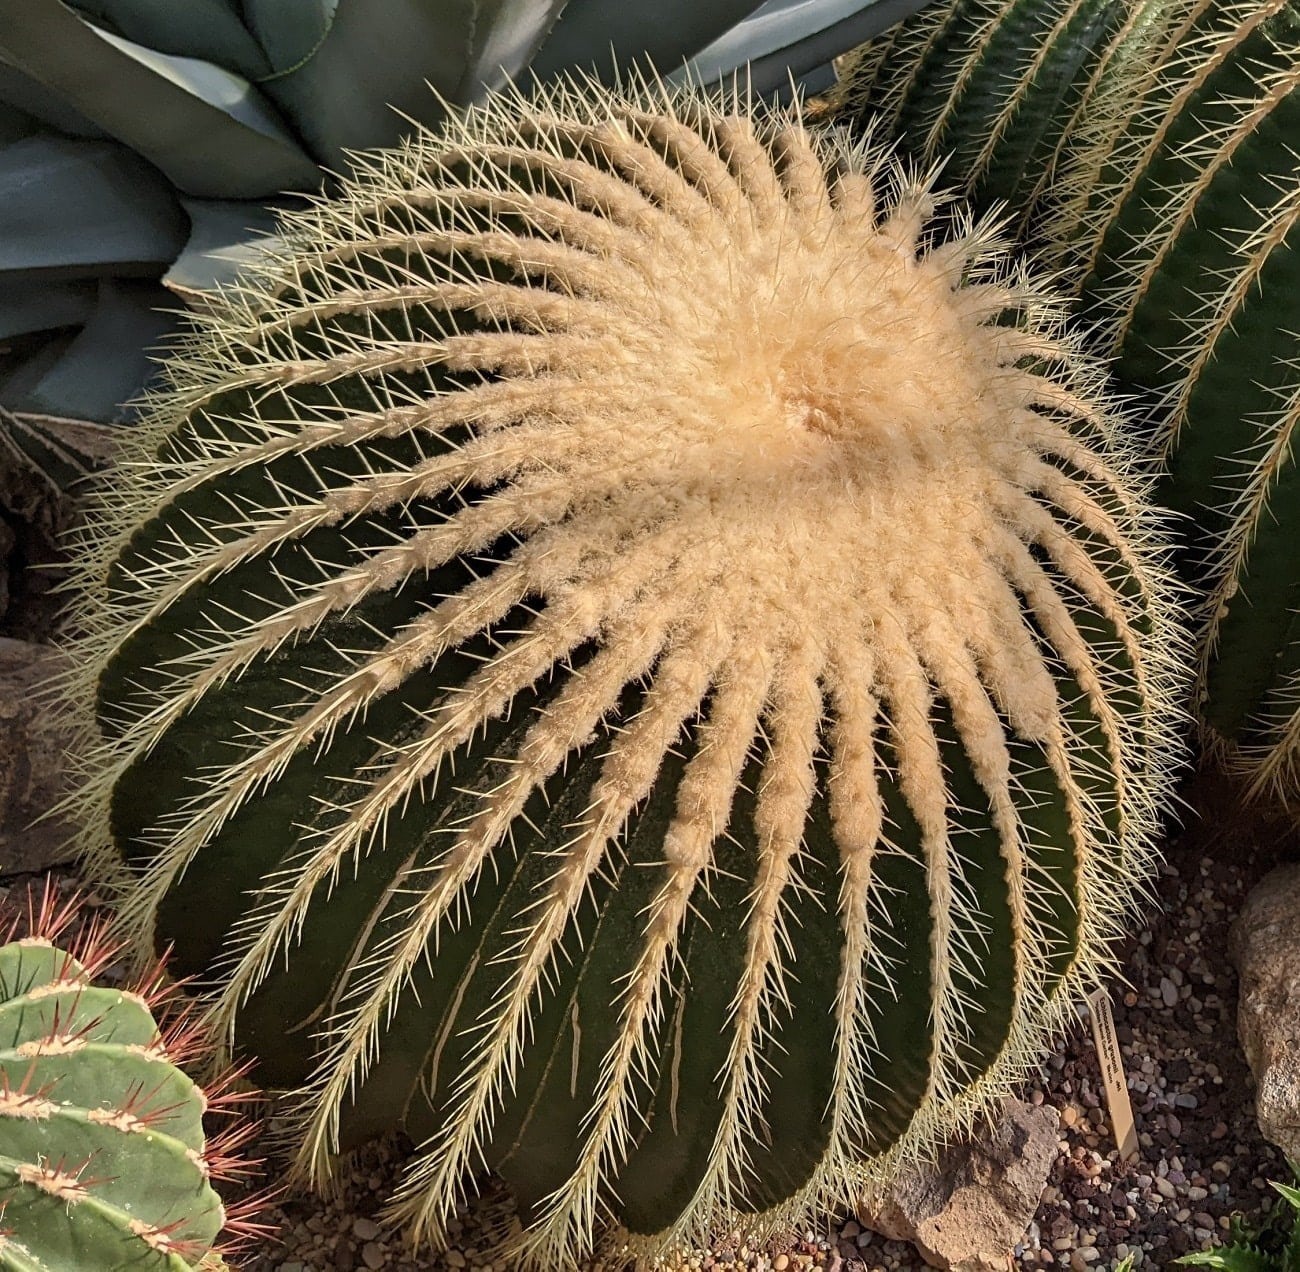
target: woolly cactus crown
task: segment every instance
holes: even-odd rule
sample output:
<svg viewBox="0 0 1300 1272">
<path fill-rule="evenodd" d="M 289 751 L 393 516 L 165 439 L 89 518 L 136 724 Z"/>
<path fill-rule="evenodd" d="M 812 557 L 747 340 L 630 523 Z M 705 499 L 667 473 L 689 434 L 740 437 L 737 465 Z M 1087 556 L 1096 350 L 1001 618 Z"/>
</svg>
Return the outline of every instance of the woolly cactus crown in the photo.
<svg viewBox="0 0 1300 1272">
<path fill-rule="evenodd" d="M 808 132 L 796 110 L 751 120 L 737 101 L 586 90 L 496 100 L 372 164 L 344 196 L 292 221 L 295 255 L 199 325 L 89 535 L 81 690 L 102 735 L 87 756 L 100 826 L 140 874 L 125 896 L 138 930 L 177 942 L 181 965 L 213 975 L 213 1012 L 263 1060 L 262 1080 L 301 1085 L 299 1164 L 319 1179 L 339 1148 L 401 1120 L 421 1144 L 398 1209 L 436 1238 L 484 1160 L 517 1185 L 530 1218 L 516 1253 L 542 1267 L 567 1267 L 612 1218 L 669 1242 L 762 1210 L 783 1214 L 882 1177 L 984 1108 L 1030 1060 L 1093 976 L 1145 870 L 1164 779 L 1177 645 L 1142 482 L 1117 444 L 1099 370 L 1079 358 L 1038 284 L 1006 261 L 988 224 L 933 229 L 930 185 L 872 146 Z"/>
</svg>

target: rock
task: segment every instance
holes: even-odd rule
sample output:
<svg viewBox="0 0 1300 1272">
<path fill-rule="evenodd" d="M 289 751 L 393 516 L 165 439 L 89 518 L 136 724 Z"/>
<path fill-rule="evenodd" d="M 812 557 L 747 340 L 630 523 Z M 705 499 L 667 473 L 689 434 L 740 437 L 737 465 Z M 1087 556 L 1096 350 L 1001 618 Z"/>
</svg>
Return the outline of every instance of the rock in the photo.
<svg viewBox="0 0 1300 1272">
<path fill-rule="evenodd" d="M 891 1239 L 911 1241 L 929 1265 L 954 1272 L 1005 1272 L 1009 1256 L 1032 1220 L 1057 1151 L 1058 1114 L 1056 1108 L 1007 1099 L 998 1118 L 979 1139 L 948 1148 L 933 1169 L 912 1171 L 878 1196 L 865 1197 L 858 1211 L 864 1225 Z"/>
<path fill-rule="evenodd" d="M 37 819 L 50 810 L 64 791 L 66 737 L 59 729 L 43 695 L 37 694 L 37 688 L 66 665 L 63 654 L 50 647 L 0 637 L 0 876 L 40 871 L 75 857 L 73 831 L 68 823 L 55 818 L 37 823 Z"/>
<path fill-rule="evenodd" d="M 122 430 L 113 426 L 39 416 L 14 414 L 0 408 L 0 633 L 25 639 L 46 639 L 53 631 L 66 600 L 56 591 L 67 550 L 65 534 L 78 520 L 90 473 L 109 462 Z"/>
<path fill-rule="evenodd" d="M 1229 953 L 1240 975 L 1238 1033 L 1246 1058 L 1258 1084 L 1256 1103 L 1259 1126 L 1264 1137 L 1277 1145 L 1288 1159 L 1300 1159 L 1300 865 L 1292 864 L 1273 870 L 1249 894 L 1229 935 Z"/>
</svg>

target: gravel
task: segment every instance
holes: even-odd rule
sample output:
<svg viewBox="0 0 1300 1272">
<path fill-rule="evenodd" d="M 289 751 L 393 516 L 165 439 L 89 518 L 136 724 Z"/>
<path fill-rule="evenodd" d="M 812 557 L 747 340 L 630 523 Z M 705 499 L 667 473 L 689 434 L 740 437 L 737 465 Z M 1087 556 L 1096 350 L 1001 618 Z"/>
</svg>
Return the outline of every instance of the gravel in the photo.
<svg viewBox="0 0 1300 1272">
<path fill-rule="evenodd" d="M 1296 832 L 1285 824 L 1262 825 L 1237 811 L 1220 780 L 1201 777 L 1193 783 L 1187 830 L 1168 847 L 1146 926 L 1120 949 L 1127 984 L 1116 988 L 1113 1007 L 1139 1134 L 1139 1154 L 1121 1163 L 1113 1143 L 1089 1033 L 1081 1025 L 1044 1064 L 1028 1098 L 1055 1105 L 1061 1111 L 1059 1150 L 1038 1213 L 1013 1257 L 1016 1270 L 1059 1268 L 1079 1272 L 1103 1272 L 1131 1254 L 1137 1267 L 1160 1268 L 1171 1258 L 1221 1241 L 1235 1212 L 1257 1221 L 1275 1198 L 1267 1180 L 1287 1178 L 1286 1163 L 1258 1134 L 1248 1071 L 1236 1040 L 1236 977 L 1226 959 L 1228 925 L 1249 888 L 1278 861 L 1300 855 Z M 332 1198 L 287 1197 L 265 1217 L 280 1233 L 239 1260 L 246 1272 L 447 1272 L 507 1272 L 510 1263 L 483 1254 L 499 1224 L 517 1223 L 508 1195 L 493 1185 L 452 1230 L 453 1248 L 442 1254 L 413 1256 L 378 1215 L 400 1169 L 402 1154 L 394 1143 L 379 1143 L 356 1155 Z M 878 1272 L 925 1267 L 911 1247 L 861 1230 L 855 1219 L 841 1219 L 753 1250 L 738 1238 L 687 1260 L 682 1268 L 790 1272 L 817 1267 L 837 1272 Z M 24 891 L 0 887 L 0 917 Z"/>
</svg>

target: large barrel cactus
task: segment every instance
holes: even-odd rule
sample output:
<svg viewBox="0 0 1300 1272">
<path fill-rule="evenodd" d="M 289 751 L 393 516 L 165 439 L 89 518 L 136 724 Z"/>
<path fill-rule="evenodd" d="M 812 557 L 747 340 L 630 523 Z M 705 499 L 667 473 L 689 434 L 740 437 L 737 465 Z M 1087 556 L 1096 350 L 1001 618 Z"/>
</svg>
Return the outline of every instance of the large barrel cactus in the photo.
<svg viewBox="0 0 1300 1272">
<path fill-rule="evenodd" d="M 81 690 L 98 732 L 85 801 L 105 864 L 127 862 L 126 918 L 212 984 L 211 1010 L 270 1085 L 298 1088 L 298 1168 L 320 1181 L 341 1151 L 400 1123 L 418 1144 L 394 1211 L 435 1242 L 485 1165 L 511 1181 L 526 1213 L 509 1258 L 557 1270 L 611 1241 L 652 1254 L 740 1220 L 756 1227 L 853 1194 L 967 1124 L 1024 1072 L 1094 978 L 1147 870 L 1173 742 L 1178 650 L 1158 532 L 1095 367 L 1061 333 L 1058 310 L 982 224 L 932 225 L 933 194 L 886 152 L 806 130 L 797 111 L 750 118 L 736 100 L 582 87 L 530 101 L 505 96 L 372 161 L 341 197 L 291 221 L 292 256 L 198 324 L 104 501 L 83 565 Z"/>
<path fill-rule="evenodd" d="M 215 1102 L 175 1065 L 189 1052 L 196 1034 L 181 1021 L 161 1030 L 154 1014 L 166 993 L 155 976 L 135 990 L 95 984 L 95 975 L 112 953 L 91 926 L 65 950 L 55 945 L 76 915 L 76 904 L 57 905 L 48 891 L 28 934 L 0 945 L 0 1268 L 13 1272 L 211 1272 L 225 1267 L 217 1246 L 228 1216 L 211 1180 L 241 1165 L 232 1148 L 251 1128 L 235 1124 L 232 1135 L 207 1139 L 202 1118 Z"/>
<path fill-rule="evenodd" d="M 863 57 L 846 93 L 863 119 L 895 100 L 889 126 L 905 127 L 922 155 L 954 147 L 954 172 L 983 197 L 1009 198 L 1033 240 L 1072 280 L 1081 316 L 1092 326 L 1124 385 L 1143 396 L 1152 424 L 1146 445 L 1170 470 L 1160 498 L 1189 519 L 1185 569 L 1201 590 L 1199 700 L 1213 739 L 1263 787 L 1300 795 L 1300 583 L 1300 482 L 1291 439 L 1300 411 L 1300 185 L 1294 143 L 1300 132 L 1300 6 L 1290 0 L 1238 3 L 1221 0 L 1074 0 L 1043 6 L 1012 0 L 990 7 L 960 0 L 932 15 L 909 38 L 916 55 L 896 82 L 870 69 L 884 49 Z M 890 44 L 895 53 L 910 42 L 902 33 Z"/>
</svg>

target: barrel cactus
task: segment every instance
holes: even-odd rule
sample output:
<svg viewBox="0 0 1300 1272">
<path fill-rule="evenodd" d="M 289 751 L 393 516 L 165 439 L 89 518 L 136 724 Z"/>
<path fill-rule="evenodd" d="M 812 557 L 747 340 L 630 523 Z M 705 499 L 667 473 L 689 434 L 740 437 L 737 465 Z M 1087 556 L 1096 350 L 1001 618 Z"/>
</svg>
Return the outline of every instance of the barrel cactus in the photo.
<svg viewBox="0 0 1300 1272">
<path fill-rule="evenodd" d="M 233 1149 L 250 1128 L 236 1124 L 233 1135 L 205 1139 L 204 1113 L 229 1101 L 227 1095 L 211 1098 L 177 1067 L 197 1037 L 183 1021 L 161 1031 L 154 1014 L 165 993 L 156 974 L 133 990 L 95 984 L 95 977 L 112 953 L 92 926 L 65 950 L 54 945 L 77 914 L 75 904 L 56 905 L 49 891 L 27 934 L 0 946 L 0 1267 L 21 1272 L 212 1272 L 225 1267 L 217 1244 L 229 1217 L 211 1181 L 241 1165 Z"/>
<path fill-rule="evenodd" d="M 1295 334 L 1300 328 L 1300 189 L 1293 146 L 1300 127 L 1300 5 L 1284 0 L 1250 3 L 1132 0 L 1033 6 L 1007 0 L 992 9 L 961 0 L 926 21 L 942 33 L 900 78 L 907 85 L 892 120 L 926 119 L 926 142 L 957 149 L 955 174 L 996 197 L 1019 199 L 1029 182 L 1035 187 L 1014 210 L 1032 223 L 1028 235 L 1071 280 L 1080 312 L 1127 387 L 1143 397 L 1152 422 L 1145 444 L 1170 470 L 1159 497 L 1189 520 L 1184 568 L 1201 590 L 1199 702 L 1212 745 L 1251 776 L 1255 787 L 1300 797 L 1300 572 L 1292 546 L 1300 532 L 1300 501 L 1291 434 L 1300 415 L 1300 371 Z M 868 116 L 894 91 L 864 56 L 848 93 Z M 1014 55 L 1047 83 L 1007 74 L 1009 50 L 1032 17 L 1040 33 Z M 1031 136 L 1035 153 L 1055 160 L 1024 164 Z M 1068 34 L 1089 20 L 1091 42 Z"/>
<path fill-rule="evenodd" d="M 1039 246 L 1068 237 L 1063 225 L 1077 210 L 1079 186 L 1092 169 L 1123 124 L 1175 31 L 1176 10 L 1191 7 L 1180 0 L 997 0 L 992 4 L 950 0 L 925 9 L 850 56 L 833 97 L 835 113 L 861 126 L 885 129 L 911 156 L 943 164 L 944 178 L 980 208 L 999 204 L 1021 234 Z"/>
<path fill-rule="evenodd" d="M 417 1143 L 393 1212 L 436 1242 L 485 1165 L 512 1183 L 526 1216 L 507 1257 L 546 1270 L 615 1242 L 650 1255 L 739 1222 L 757 1228 L 854 1195 L 967 1125 L 1025 1071 L 1095 977 L 1148 869 L 1175 734 L 1179 644 L 1158 525 L 1095 366 L 1062 331 L 1058 309 L 983 222 L 934 222 L 930 184 L 878 148 L 806 129 L 799 110 L 751 115 L 738 99 L 585 85 L 535 99 L 504 95 L 369 163 L 342 195 L 287 223 L 291 254 L 198 323 L 102 504 L 82 556 L 78 690 L 89 719 L 84 805 L 105 872 L 125 862 L 125 921 L 210 982 L 210 1012 L 270 1085 L 297 1090 L 297 1168 L 325 1180 L 339 1152 L 400 1123 Z"/>
</svg>

